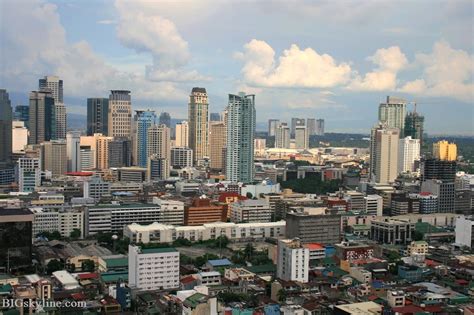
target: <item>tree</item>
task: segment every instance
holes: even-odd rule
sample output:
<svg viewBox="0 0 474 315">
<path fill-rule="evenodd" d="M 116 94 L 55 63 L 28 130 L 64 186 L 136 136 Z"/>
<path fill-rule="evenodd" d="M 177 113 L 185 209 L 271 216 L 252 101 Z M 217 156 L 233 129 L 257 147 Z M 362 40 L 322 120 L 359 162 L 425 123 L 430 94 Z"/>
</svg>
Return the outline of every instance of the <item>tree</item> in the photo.
<svg viewBox="0 0 474 315">
<path fill-rule="evenodd" d="M 50 260 L 47 265 L 47 273 L 50 274 L 51 274 L 56 271 L 61 270 L 63 269 L 63 265 L 59 260 L 55 259 L 51 260 Z"/>
<path fill-rule="evenodd" d="M 81 267 L 82 271 L 91 272 L 93 272 L 95 269 L 95 265 L 94 261 L 90 260 L 84 260 L 83 262 L 82 260 Z"/>
<path fill-rule="evenodd" d="M 285 289 L 280 289 L 277 293 L 277 297 L 279 302 L 284 303 L 286 302 L 287 297 L 287 293 Z"/>
<path fill-rule="evenodd" d="M 245 246 L 244 251 L 245 256 L 249 261 L 250 259 L 253 255 L 255 251 L 255 249 L 252 243 L 247 243 L 246 248 Z"/>
<path fill-rule="evenodd" d="M 413 240 L 415 241 L 419 241 L 423 240 L 424 236 L 424 234 L 420 232 L 415 230 L 413 233 Z"/>
<path fill-rule="evenodd" d="M 71 230 L 70 237 L 72 239 L 79 239 L 81 237 L 81 233 L 80 229 L 75 228 L 75 230 L 74 228 L 72 232 Z"/>
<path fill-rule="evenodd" d="M 253 198 L 253 194 L 251 192 L 247 192 L 246 195 L 246 196 L 248 199 L 252 199 Z"/>
<path fill-rule="evenodd" d="M 397 252 L 393 251 L 391 251 L 386 255 L 388 260 L 390 263 L 394 263 L 400 260 L 401 259 L 401 255 Z"/>
</svg>

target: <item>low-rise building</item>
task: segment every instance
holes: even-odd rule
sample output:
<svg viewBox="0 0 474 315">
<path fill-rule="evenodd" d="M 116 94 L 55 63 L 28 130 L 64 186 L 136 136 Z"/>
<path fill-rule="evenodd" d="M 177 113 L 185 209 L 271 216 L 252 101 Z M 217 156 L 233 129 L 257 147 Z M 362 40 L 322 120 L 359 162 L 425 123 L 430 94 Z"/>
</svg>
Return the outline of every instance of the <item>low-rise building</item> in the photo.
<svg viewBox="0 0 474 315">
<path fill-rule="evenodd" d="M 295 281 L 304 283 L 308 283 L 309 271 L 309 249 L 304 247 L 301 243 L 299 239 L 286 239 L 282 240 L 279 240 L 278 244 L 277 269 L 277 277 L 286 281 Z"/>
<path fill-rule="evenodd" d="M 399 245 L 401 244 L 405 245 L 412 241 L 412 236 L 414 232 L 415 228 L 415 223 L 389 218 L 382 217 L 371 220 L 371 231 L 370 235 L 371 239 L 380 243 L 387 244 Z"/>
<path fill-rule="evenodd" d="M 272 217 L 272 213 L 268 202 L 264 200 L 240 200 L 235 202 L 234 202 L 229 205 L 230 215 L 231 221 L 236 223 L 240 223 L 242 222 L 247 223 L 266 222 L 270 222 Z"/>
</svg>

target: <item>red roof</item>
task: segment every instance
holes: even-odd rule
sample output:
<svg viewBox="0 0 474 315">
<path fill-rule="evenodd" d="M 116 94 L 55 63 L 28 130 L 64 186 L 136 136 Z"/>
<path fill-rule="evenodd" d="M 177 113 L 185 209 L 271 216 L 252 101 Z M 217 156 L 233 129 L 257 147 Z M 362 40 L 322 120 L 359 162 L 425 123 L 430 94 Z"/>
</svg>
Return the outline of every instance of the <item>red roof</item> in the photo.
<svg viewBox="0 0 474 315">
<path fill-rule="evenodd" d="M 79 301 L 86 300 L 86 297 L 84 293 L 83 292 L 79 292 L 77 293 L 72 293 L 71 296 L 74 300 Z"/>
<path fill-rule="evenodd" d="M 391 308 L 395 313 L 404 314 L 413 314 L 424 311 L 423 310 L 423 309 L 417 306 L 411 305 L 408 306 L 398 307 Z"/>
<path fill-rule="evenodd" d="M 78 278 L 81 280 L 92 279 L 98 279 L 98 274 L 96 273 L 81 273 L 83 274 L 78 274 Z"/>
<path fill-rule="evenodd" d="M 319 250 L 324 249 L 323 245 L 322 245 L 318 243 L 308 243 L 303 245 L 304 247 L 309 249 L 310 250 Z"/>
<path fill-rule="evenodd" d="M 181 283 L 184 284 L 188 284 L 194 282 L 196 279 L 191 275 L 186 277 L 185 277 L 180 280 Z"/>
</svg>

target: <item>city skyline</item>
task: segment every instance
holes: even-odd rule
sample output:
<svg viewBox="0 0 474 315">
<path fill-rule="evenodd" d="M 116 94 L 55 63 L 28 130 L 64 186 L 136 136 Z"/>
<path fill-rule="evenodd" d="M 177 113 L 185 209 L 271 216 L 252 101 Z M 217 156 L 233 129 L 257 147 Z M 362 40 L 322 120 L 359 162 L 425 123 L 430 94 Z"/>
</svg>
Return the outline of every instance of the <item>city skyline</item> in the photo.
<svg viewBox="0 0 474 315">
<path fill-rule="evenodd" d="M 357 4 L 325 3 L 304 3 L 296 8 L 288 8 L 284 2 L 262 3 L 244 3 L 233 7 L 233 15 L 244 11 L 252 13 L 242 18 L 255 22 L 255 28 L 226 25 L 218 15 L 230 8 L 228 4 L 202 4 L 188 3 L 188 8 L 167 3 L 137 1 L 133 3 L 96 1 L 93 6 L 80 6 L 79 2 L 5 1 L 1 4 L 3 12 L 16 12 L 5 16 L 6 24 L 13 26 L 1 31 L 0 43 L 7 46 L 2 64 L 1 87 L 7 89 L 13 106 L 27 104 L 29 91 L 36 89 L 37 80 L 45 75 L 56 75 L 64 80 L 64 102 L 70 114 L 84 114 L 88 98 L 99 97 L 106 98 L 110 89 L 126 89 L 131 91 L 134 109 L 150 108 L 158 113 L 165 111 L 178 120 L 186 118 L 188 91 L 195 86 L 205 87 L 209 94 L 209 112 L 220 112 L 225 108 L 227 94 L 241 92 L 257 95 L 257 128 L 261 131 L 269 118 L 299 117 L 324 118 L 329 132 L 354 132 L 367 134 L 378 118 L 374 109 L 389 95 L 417 102 L 417 110 L 426 117 L 425 131 L 431 134 L 473 134 L 472 38 L 460 35 L 470 22 L 469 1 L 441 2 L 439 6 L 426 3 L 405 3 L 403 8 L 389 2 L 372 3 L 363 1 Z M 34 55 L 29 54 L 37 43 L 35 39 L 18 41 L 18 31 L 28 36 L 40 31 L 45 39 L 41 51 Z M 394 19 L 402 10 L 404 15 L 416 15 L 417 19 Z M 432 13 L 429 19 L 418 14 L 429 9 Z M 140 22 L 131 25 L 138 13 L 144 15 Z M 201 14 L 189 16 L 186 10 L 200 10 Z M 213 27 L 209 21 L 224 25 L 222 29 Z M 337 12 L 337 19 L 329 22 L 325 16 L 333 16 Z M 307 67 L 298 67 L 304 57 Z M 199 41 L 205 31 L 207 41 Z M 273 22 L 284 17 L 282 24 Z M 311 33 L 306 22 L 311 21 Z"/>
</svg>

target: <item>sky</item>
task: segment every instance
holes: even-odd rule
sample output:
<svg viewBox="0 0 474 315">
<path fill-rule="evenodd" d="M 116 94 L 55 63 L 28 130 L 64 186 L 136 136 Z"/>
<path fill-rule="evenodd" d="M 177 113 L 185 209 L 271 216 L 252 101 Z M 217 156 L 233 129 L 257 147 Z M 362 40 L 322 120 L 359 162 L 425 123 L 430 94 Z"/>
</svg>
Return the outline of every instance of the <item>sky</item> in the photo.
<svg viewBox="0 0 474 315">
<path fill-rule="evenodd" d="M 209 95 L 210 112 L 219 112 L 225 108 L 229 93 L 245 92 L 256 95 L 257 120 L 261 127 L 270 117 L 290 122 L 291 117 L 322 118 L 326 120 L 326 131 L 367 133 L 376 122 L 378 105 L 389 95 L 407 98 L 410 110 L 417 102 L 417 111 L 425 115 L 425 129 L 430 134 L 474 135 L 474 5 L 472 1 L 450 0 L 384 1 L 342 0 L 301 1 L 201 0 L 197 1 L 91 0 L 0 0 L 0 87 L 8 90 L 14 105 L 28 103 L 28 91 L 37 89 L 38 79 L 45 75 L 59 75 L 64 81 L 65 102 L 69 113 L 86 115 L 86 97 L 108 97 L 109 89 L 127 89 L 131 91 L 133 108 L 170 112 L 173 118 L 186 118 L 189 93 L 194 86 L 205 87 Z"/>
</svg>

